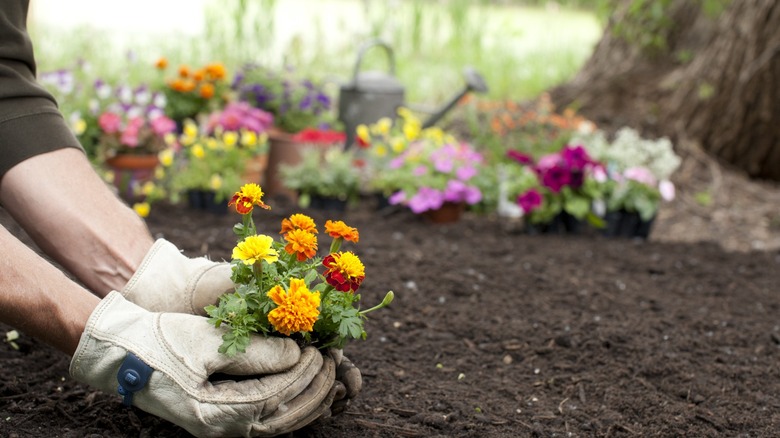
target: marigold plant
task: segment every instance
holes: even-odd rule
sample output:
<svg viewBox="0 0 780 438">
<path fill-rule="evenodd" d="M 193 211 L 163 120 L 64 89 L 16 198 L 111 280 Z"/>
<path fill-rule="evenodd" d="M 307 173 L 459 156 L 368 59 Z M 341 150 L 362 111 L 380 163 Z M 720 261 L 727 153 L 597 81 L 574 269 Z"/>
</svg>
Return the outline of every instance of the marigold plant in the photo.
<svg viewBox="0 0 780 438">
<path fill-rule="evenodd" d="M 341 251 L 341 245 L 345 241 L 355 244 L 359 241 L 359 231 L 341 221 L 327 220 L 324 234 L 333 239 L 324 258 L 319 257 L 318 229 L 312 218 L 299 212 L 281 220 L 280 240 L 264 234 L 258 234 L 252 216 L 255 206 L 270 209 L 263 201 L 263 191 L 259 185 L 250 182 L 234 194 L 229 203 L 242 217 L 242 221 L 232 228 L 239 239 L 232 253 L 232 279 L 236 286 L 235 291 L 222 296 L 217 304 L 206 308 L 211 323 L 217 327 L 224 325 L 229 328 L 218 351 L 230 355 L 245 351 L 251 335 L 257 333 L 268 336 L 290 336 L 302 345 L 314 345 L 320 348 L 342 348 L 351 339 L 365 339 L 367 335 L 364 326 L 366 314 L 389 304 L 395 295 L 389 291 L 381 303 L 369 309 L 360 310 L 361 295 L 357 293 L 366 276 L 365 267 L 357 254 L 352 251 Z"/>
</svg>

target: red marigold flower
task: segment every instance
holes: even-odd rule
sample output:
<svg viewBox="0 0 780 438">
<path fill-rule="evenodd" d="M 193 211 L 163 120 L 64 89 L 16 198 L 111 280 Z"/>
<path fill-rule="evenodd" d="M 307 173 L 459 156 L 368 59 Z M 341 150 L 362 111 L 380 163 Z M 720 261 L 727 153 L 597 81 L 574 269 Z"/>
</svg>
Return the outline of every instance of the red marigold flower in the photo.
<svg viewBox="0 0 780 438">
<path fill-rule="evenodd" d="M 342 221 L 334 221 L 328 220 L 325 224 L 325 229 L 329 236 L 335 238 L 339 238 L 356 243 L 359 241 L 359 233 L 357 228 L 351 227 L 346 224 Z"/>
<path fill-rule="evenodd" d="M 300 229 L 295 229 L 287 233 L 284 237 L 288 243 L 285 248 L 285 251 L 289 254 L 295 254 L 298 261 L 304 261 L 315 256 L 318 248 L 316 236 L 311 232 Z"/>
<path fill-rule="evenodd" d="M 354 293 L 360 286 L 365 277 L 365 271 L 364 266 L 358 257 L 353 252 L 340 252 L 327 255 L 324 259 L 322 263 L 327 269 L 324 275 L 327 282 L 337 290 L 343 292 L 349 292 Z"/>
<path fill-rule="evenodd" d="M 265 209 L 270 209 L 271 207 L 267 205 L 262 201 L 262 197 L 264 194 L 260 186 L 254 183 L 248 183 L 241 187 L 240 191 L 236 192 L 229 202 L 227 206 L 235 206 L 236 211 L 240 214 L 246 214 L 252 212 L 254 205 L 258 206 Z"/>
</svg>

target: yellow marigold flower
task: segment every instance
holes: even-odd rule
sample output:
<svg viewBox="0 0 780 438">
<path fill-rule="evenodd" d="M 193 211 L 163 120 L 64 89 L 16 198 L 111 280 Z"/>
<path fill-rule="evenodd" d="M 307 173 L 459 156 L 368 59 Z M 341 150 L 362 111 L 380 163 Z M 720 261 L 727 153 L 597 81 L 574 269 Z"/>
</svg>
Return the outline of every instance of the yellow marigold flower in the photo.
<svg viewBox="0 0 780 438">
<path fill-rule="evenodd" d="M 223 138 L 223 143 L 224 141 L 226 148 L 230 148 L 234 146 L 238 143 L 239 138 L 238 134 L 234 131 L 228 131 L 224 133 Z"/>
<path fill-rule="evenodd" d="M 215 174 L 211 176 L 209 184 L 210 189 L 215 191 L 219 190 L 222 186 L 223 184 L 223 180 L 221 176 L 217 174 Z"/>
<path fill-rule="evenodd" d="M 83 134 L 86 131 L 87 125 L 86 121 L 82 118 L 78 117 L 80 118 L 78 118 L 72 122 L 71 126 L 76 136 Z"/>
<path fill-rule="evenodd" d="M 133 209 L 139 216 L 144 218 L 148 217 L 148 216 L 150 212 L 150 204 L 146 202 L 142 202 L 140 203 L 136 203 L 133 205 Z"/>
<path fill-rule="evenodd" d="M 356 127 L 356 137 L 362 144 L 366 145 L 370 144 L 370 131 L 368 126 L 364 124 L 361 124 Z"/>
<path fill-rule="evenodd" d="M 255 183 L 247 183 L 241 187 L 240 191 L 236 192 L 228 204 L 228 206 L 235 205 L 236 211 L 240 214 L 245 214 L 249 213 L 253 210 L 253 206 L 257 205 L 265 209 L 270 209 L 270 206 L 266 205 L 262 200 L 264 194 L 260 186 Z"/>
<path fill-rule="evenodd" d="M 375 146 L 373 150 L 374 154 L 378 157 L 384 157 L 386 156 L 388 152 L 387 147 L 383 144 L 379 144 Z"/>
<path fill-rule="evenodd" d="M 404 134 L 407 140 L 412 141 L 418 138 L 421 130 L 421 125 L 417 122 L 408 122 L 404 124 L 403 129 Z"/>
<path fill-rule="evenodd" d="M 141 194 L 145 196 L 149 196 L 152 192 L 153 193 L 156 188 L 155 183 L 151 181 L 147 181 L 142 184 L 141 189 Z"/>
<path fill-rule="evenodd" d="M 205 155 L 205 151 L 203 147 L 200 143 L 196 143 L 198 144 L 193 145 L 191 149 L 191 151 L 192 155 L 199 159 L 203 159 Z"/>
<path fill-rule="evenodd" d="M 160 180 L 161 180 L 165 177 L 166 173 L 165 168 L 162 166 L 158 166 L 155 168 L 154 175 L 155 179 Z"/>
<path fill-rule="evenodd" d="M 205 139 L 206 148 L 209 150 L 215 150 L 220 149 L 220 144 L 218 140 L 212 137 L 209 137 Z"/>
<path fill-rule="evenodd" d="M 334 221 L 328 220 L 325 224 L 325 230 L 331 237 L 335 238 L 339 238 L 356 243 L 359 241 L 359 233 L 357 228 L 351 227 L 342 221 Z"/>
<path fill-rule="evenodd" d="M 381 135 L 388 135 L 392 126 L 392 120 L 388 117 L 382 117 L 376 122 L 377 133 Z"/>
<path fill-rule="evenodd" d="M 295 254 L 298 261 L 303 261 L 312 258 L 316 255 L 318 244 L 316 235 L 311 232 L 300 229 L 295 229 L 285 234 L 284 239 L 288 242 L 284 250 L 289 254 Z"/>
<path fill-rule="evenodd" d="M 445 137 L 445 133 L 441 128 L 437 127 L 432 127 L 424 130 L 425 137 L 430 139 L 434 141 L 435 143 L 440 145 L 443 144 Z"/>
<path fill-rule="evenodd" d="M 194 72 L 193 72 L 192 76 L 195 81 L 200 82 L 204 80 L 206 74 L 204 70 L 203 69 L 199 69 Z"/>
<path fill-rule="evenodd" d="M 175 134 L 171 132 L 170 133 L 166 133 L 163 138 L 164 142 L 167 146 L 173 147 L 177 145 L 176 144 L 177 139 Z"/>
<path fill-rule="evenodd" d="M 284 234 L 297 229 L 303 230 L 312 233 L 317 234 L 316 224 L 312 218 L 303 214 L 298 213 L 292 215 L 288 218 L 283 219 L 280 234 Z"/>
<path fill-rule="evenodd" d="M 404 120 L 414 120 L 416 119 L 412 112 L 408 108 L 404 107 L 399 107 L 397 110 L 397 114 Z"/>
<path fill-rule="evenodd" d="M 186 78 L 190 76 L 190 71 L 189 67 L 185 65 L 181 65 L 178 70 L 178 73 L 181 78 Z"/>
<path fill-rule="evenodd" d="M 397 137 L 392 141 L 391 147 L 392 151 L 396 154 L 403 152 L 406 148 L 407 143 L 406 142 L 403 138 Z"/>
<path fill-rule="evenodd" d="M 252 147 L 258 144 L 258 138 L 257 134 L 253 131 L 247 130 L 242 130 L 240 142 L 242 146 L 248 147 Z"/>
<path fill-rule="evenodd" d="M 174 153 L 172 149 L 165 149 L 158 154 L 158 158 L 163 167 L 170 167 L 173 163 L 174 157 Z"/>
<path fill-rule="evenodd" d="M 292 278 L 290 282 L 290 288 L 287 292 L 280 285 L 276 285 L 266 294 L 278 306 L 268 313 L 268 319 L 276 331 L 288 336 L 296 332 L 311 332 L 319 315 L 320 297 L 319 292 L 311 292 L 303 280 Z"/>
<path fill-rule="evenodd" d="M 232 252 L 232 258 L 240 260 L 247 265 L 252 265 L 260 260 L 264 260 L 268 263 L 275 263 L 278 259 L 278 254 L 276 250 L 272 248 L 273 240 L 270 236 L 264 235 L 255 235 L 248 237 L 241 242 L 239 242 Z"/>
</svg>

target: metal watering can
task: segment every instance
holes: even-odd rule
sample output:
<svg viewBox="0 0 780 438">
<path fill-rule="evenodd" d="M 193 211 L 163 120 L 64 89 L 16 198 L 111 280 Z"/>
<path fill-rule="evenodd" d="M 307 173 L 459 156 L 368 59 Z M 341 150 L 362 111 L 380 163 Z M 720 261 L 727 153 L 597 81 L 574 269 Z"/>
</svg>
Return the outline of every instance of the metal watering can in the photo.
<svg viewBox="0 0 780 438">
<path fill-rule="evenodd" d="M 346 134 L 346 140 L 345 147 L 350 147 L 355 139 L 355 132 L 358 125 L 374 123 L 383 117 L 396 118 L 398 108 L 404 106 L 405 88 L 395 76 L 395 61 L 392 48 L 386 43 L 380 40 L 372 40 L 363 45 L 359 52 L 351 81 L 341 86 L 339 95 L 338 114 L 339 120 L 343 123 Z M 423 124 L 423 129 L 432 126 L 457 104 L 460 99 L 470 92 L 474 91 L 482 93 L 487 92 L 488 88 L 483 78 L 477 71 L 467 66 L 464 70 L 465 87 L 441 108 L 435 111 Z M 366 52 L 373 47 L 382 47 L 386 53 L 389 61 L 389 72 L 373 71 L 360 72 L 363 58 Z"/>
</svg>

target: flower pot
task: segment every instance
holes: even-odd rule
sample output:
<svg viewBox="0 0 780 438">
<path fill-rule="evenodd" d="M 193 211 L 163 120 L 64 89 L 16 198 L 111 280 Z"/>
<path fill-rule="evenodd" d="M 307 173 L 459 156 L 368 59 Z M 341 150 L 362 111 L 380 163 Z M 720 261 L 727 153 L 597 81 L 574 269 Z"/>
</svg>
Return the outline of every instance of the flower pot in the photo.
<svg viewBox="0 0 780 438">
<path fill-rule="evenodd" d="M 607 212 L 605 219 L 606 221 L 606 227 L 602 233 L 608 237 L 616 237 L 635 238 L 648 239 L 655 217 L 652 218 L 648 221 L 643 220 L 638 213 L 622 210 Z"/>
<path fill-rule="evenodd" d="M 553 218 L 550 222 L 537 224 L 526 223 L 525 229 L 527 234 L 581 234 L 584 230 L 584 221 L 577 218 L 566 212 L 561 212 Z"/>
<path fill-rule="evenodd" d="M 267 190 L 265 179 L 266 173 L 268 167 L 269 157 L 268 153 L 262 153 L 254 156 L 246 162 L 243 174 L 242 175 L 242 179 L 244 183 L 255 183 L 263 186 L 264 190 Z"/>
<path fill-rule="evenodd" d="M 140 155 L 120 154 L 113 157 L 106 159 L 105 163 L 114 173 L 114 179 L 113 183 L 119 192 L 119 194 L 126 202 L 138 202 L 143 200 L 144 196 L 136 194 L 136 188 L 153 179 L 155 169 L 159 163 L 159 157 L 155 154 Z"/>
<path fill-rule="evenodd" d="M 465 204 L 463 203 L 445 202 L 440 208 L 433 210 L 427 210 L 421 214 L 429 221 L 436 224 L 442 224 L 451 223 L 459 221 L 465 208 Z"/>
<path fill-rule="evenodd" d="M 187 199 L 190 208 L 195 210 L 206 211 L 216 214 L 222 215 L 227 213 L 228 209 L 226 199 L 219 202 L 216 201 L 216 195 L 213 191 L 205 190 L 197 190 L 193 189 L 187 191 Z"/>
<path fill-rule="evenodd" d="M 285 197 L 294 202 L 297 201 L 297 192 L 284 186 L 279 169 L 281 165 L 286 165 L 290 166 L 298 164 L 301 160 L 301 151 L 305 144 L 294 141 L 293 134 L 284 132 L 276 128 L 272 128 L 268 133 L 269 143 L 269 149 L 267 167 L 263 189 L 268 196 L 275 197 Z"/>
<path fill-rule="evenodd" d="M 335 212 L 342 212 L 346 211 L 347 205 L 347 200 L 333 197 L 322 196 L 318 195 L 311 195 L 309 207 L 313 209 L 323 210 Z"/>
</svg>

